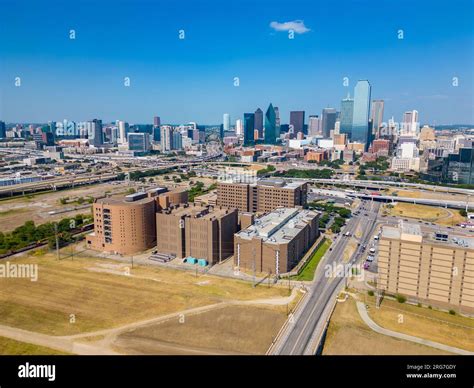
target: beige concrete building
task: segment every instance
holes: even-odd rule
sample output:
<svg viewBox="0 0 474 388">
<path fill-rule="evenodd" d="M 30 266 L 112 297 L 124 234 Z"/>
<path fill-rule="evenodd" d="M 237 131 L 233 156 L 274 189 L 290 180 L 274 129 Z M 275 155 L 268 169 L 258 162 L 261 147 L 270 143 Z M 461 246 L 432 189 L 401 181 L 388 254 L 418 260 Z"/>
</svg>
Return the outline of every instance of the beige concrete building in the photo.
<svg viewBox="0 0 474 388">
<path fill-rule="evenodd" d="M 238 220 L 238 214 L 236 209 L 231 209 L 193 204 L 188 204 L 162 210 L 156 214 L 157 236 L 157 249 L 159 253 L 169 254 L 178 258 L 190 257 L 207 260 L 210 264 L 214 264 L 232 255 L 234 246 L 233 241 L 234 234 L 237 230 Z"/>
<path fill-rule="evenodd" d="M 428 304 L 470 313 L 474 312 L 474 238 L 461 236 L 448 235 L 440 233 L 422 233 L 419 224 L 402 223 L 397 227 L 383 226 L 379 244 L 378 263 L 379 287 L 387 293 L 404 295 L 409 298 Z"/>
<path fill-rule="evenodd" d="M 155 246 L 156 238 L 155 215 L 155 200 L 151 198 L 145 193 L 138 193 L 119 198 L 105 198 L 97 199 L 93 205 L 94 227 L 94 232 L 86 237 L 86 241 L 89 248 L 102 251 L 127 255 L 137 253 L 151 248 Z"/>
<path fill-rule="evenodd" d="M 219 182 L 217 189 L 217 205 L 232 208 L 236 208 L 242 212 L 268 212 L 273 210 L 278 207 L 287 207 L 304 206 L 307 202 L 307 182 L 293 182 L 281 179 L 264 179 L 252 184 L 246 183 L 224 182 Z"/>
<path fill-rule="evenodd" d="M 318 237 L 319 213 L 301 208 L 278 208 L 255 220 L 254 224 L 236 234 L 234 240 L 234 265 L 240 269 L 254 270 L 278 275 L 290 271 L 295 267 Z"/>
</svg>

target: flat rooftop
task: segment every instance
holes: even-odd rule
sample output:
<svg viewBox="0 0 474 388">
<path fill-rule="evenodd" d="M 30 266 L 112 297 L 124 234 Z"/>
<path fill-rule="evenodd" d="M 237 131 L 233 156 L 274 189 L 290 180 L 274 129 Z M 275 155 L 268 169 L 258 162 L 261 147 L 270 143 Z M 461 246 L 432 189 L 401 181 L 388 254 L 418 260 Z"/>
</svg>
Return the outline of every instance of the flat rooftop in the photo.
<svg viewBox="0 0 474 388">
<path fill-rule="evenodd" d="M 190 204 L 189 206 L 182 206 L 182 205 L 163 210 L 160 213 L 173 215 L 178 217 L 187 216 L 195 218 L 208 219 L 219 218 L 229 213 L 232 209 L 217 207 L 207 206 L 203 206 Z"/>
<path fill-rule="evenodd" d="M 134 200 L 136 201 L 127 201 L 125 196 L 117 196 L 116 197 L 112 197 L 100 198 L 95 201 L 95 203 L 99 203 L 105 205 L 119 205 L 132 206 L 138 204 L 142 204 L 154 201 L 154 198 L 145 197 L 145 198 Z"/>
<path fill-rule="evenodd" d="M 455 231 L 447 233 L 437 231 L 435 227 L 428 230 L 422 230 L 419 224 L 400 222 L 399 227 L 389 226 L 383 226 L 382 229 L 381 237 L 406 241 L 433 243 L 441 245 L 446 245 L 452 247 L 474 249 L 474 237 L 465 236 L 455 232 Z"/>
<path fill-rule="evenodd" d="M 277 244 L 285 243 L 291 241 L 306 226 L 309 221 L 318 215 L 316 211 L 294 208 L 278 208 L 273 211 L 255 220 L 254 224 L 243 230 L 237 233 L 242 239 L 262 238 L 265 242 Z"/>
</svg>

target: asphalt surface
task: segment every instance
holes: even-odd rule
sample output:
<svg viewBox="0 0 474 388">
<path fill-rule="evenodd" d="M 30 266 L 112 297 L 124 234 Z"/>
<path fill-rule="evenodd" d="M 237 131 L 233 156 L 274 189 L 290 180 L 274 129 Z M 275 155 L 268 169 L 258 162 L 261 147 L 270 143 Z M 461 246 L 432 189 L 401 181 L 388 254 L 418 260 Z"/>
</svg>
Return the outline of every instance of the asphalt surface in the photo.
<svg viewBox="0 0 474 388">
<path fill-rule="evenodd" d="M 337 297 L 337 292 L 339 288 L 345 280 L 345 277 L 326 277 L 324 270 L 318 270 L 315 275 L 315 279 L 309 289 L 309 294 L 304 303 L 296 314 L 293 321 L 282 335 L 278 343 L 274 348 L 273 354 L 290 355 L 302 355 L 311 351 L 317 344 L 312 343 L 312 338 L 319 338 L 315 332 L 324 310 L 328 304 L 332 299 Z M 348 232 L 353 236 L 360 222 L 364 229 L 363 234 L 360 240 L 360 245 L 349 261 L 349 264 L 357 263 L 364 255 L 363 245 L 368 246 L 371 237 L 375 229 L 378 211 L 380 204 L 373 202 L 363 201 L 359 208 L 360 214 L 349 219 L 346 226 L 332 245 L 332 250 L 327 253 L 324 262 L 319 263 L 321 266 L 342 264 L 344 251 L 350 238 L 342 235 Z"/>
</svg>

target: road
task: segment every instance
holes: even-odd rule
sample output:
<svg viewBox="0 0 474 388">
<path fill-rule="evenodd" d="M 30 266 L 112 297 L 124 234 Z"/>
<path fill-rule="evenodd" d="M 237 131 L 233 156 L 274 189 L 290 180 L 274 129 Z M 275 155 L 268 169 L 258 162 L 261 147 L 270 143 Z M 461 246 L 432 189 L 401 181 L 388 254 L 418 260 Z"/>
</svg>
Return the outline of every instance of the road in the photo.
<svg viewBox="0 0 474 388">
<path fill-rule="evenodd" d="M 316 328 L 320 329 L 325 326 L 319 324 L 325 319 L 323 313 L 330 301 L 336 299 L 339 289 L 344 285 L 345 277 L 326 277 L 325 270 L 326 265 L 332 265 L 342 264 L 344 251 L 350 239 L 341 234 L 332 245 L 332 250 L 327 254 L 317 269 L 314 280 L 309 289 L 309 294 L 301 308 L 297 311 L 293 321 L 280 337 L 278 342 L 273 348 L 272 354 L 291 355 L 313 354 L 317 345 L 314 340 L 320 337 L 319 333 L 315 333 Z M 364 253 L 362 246 L 367 245 L 375 229 L 379 207 L 378 203 L 363 201 L 360 206 L 361 213 L 351 218 L 344 229 L 344 233 L 348 232 L 353 236 L 360 222 L 363 222 L 364 231 L 360 241 L 360 246 L 352 256 L 349 264 L 355 264 Z"/>
</svg>

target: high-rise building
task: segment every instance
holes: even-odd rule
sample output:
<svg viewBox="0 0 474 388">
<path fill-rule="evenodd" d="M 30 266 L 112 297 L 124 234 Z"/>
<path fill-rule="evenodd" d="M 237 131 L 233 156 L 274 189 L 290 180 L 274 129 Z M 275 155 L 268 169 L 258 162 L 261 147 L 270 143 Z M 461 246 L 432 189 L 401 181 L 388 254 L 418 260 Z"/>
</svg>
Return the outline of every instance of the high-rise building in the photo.
<svg viewBox="0 0 474 388">
<path fill-rule="evenodd" d="M 411 136 L 415 137 L 419 134 L 419 130 L 418 111 L 414 110 L 412 111 L 408 111 L 403 114 L 402 124 L 400 130 L 400 135 Z"/>
<path fill-rule="evenodd" d="M 255 130 L 259 131 L 258 132 L 258 138 L 260 138 L 260 139 L 264 137 L 263 130 L 263 112 L 260 108 L 256 108 L 258 109 L 254 112 L 255 118 Z"/>
<path fill-rule="evenodd" d="M 235 132 L 237 136 L 242 136 L 243 134 L 243 123 L 241 119 L 237 119 L 235 125 Z"/>
<path fill-rule="evenodd" d="M 329 138 L 330 136 L 330 131 L 334 129 L 337 116 L 337 114 L 336 109 L 332 108 L 324 108 L 322 112 L 322 134 L 324 138 Z"/>
<path fill-rule="evenodd" d="M 178 131 L 174 130 L 176 131 L 172 131 L 172 143 L 171 148 L 174 150 L 180 150 L 183 148 L 182 141 L 182 134 Z"/>
<path fill-rule="evenodd" d="M 265 144 L 276 144 L 277 140 L 280 135 L 276 123 L 276 116 L 275 111 L 271 102 L 265 114 L 265 127 L 264 140 Z"/>
<path fill-rule="evenodd" d="M 88 135 L 89 143 L 95 147 L 101 147 L 104 143 L 104 136 L 102 128 L 102 121 L 97 119 L 93 119 L 92 121 L 88 121 L 86 124 L 87 131 Z"/>
<path fill-rule="evenodd" d="M 159 116 L 155 116 L 153 121 L 153 125 L 156 127 L 159 127 L 161 124 L 161 120 Z"/>
<path fill-rule="evenodd" d="M 152 136 L 152 140 L 155 142 L 160 142 L 161 138 L 161 130 L 160 132 L 161 121 L 160 117 L 156 116 L 155 116 L 153 121 Z"/>
<path fill-rule="evenodd" d="M 304 118 L 305 116 L 305 111 L 291 111 L 290 114 L 290 125 L 292 125 L 294 130 L 295 135 L 296 134 L 300 132 L 307 134 L 307 130 L 305 130 Z"/>
<path fill-rule="evenodd" d="M 373 100 L 372 102 L 371 119 L 373 124 L 373 128 L 374 134 L 376 138 L 379 138 L 379 131 L 381 127 L 383 122 L 384 106 L 384 100 Z"/>
<path fill-rule="evenodd" d="M 129 124 L 126 122 L 121 120 L 117 120 L 116 123 L 116 124 L 118 128 L 119 136 L 118 143 L 121 144 L 125 144 L 127 140 L 127 136 L 129 131 Z"/>
<path fill-rule="evenodd" d="M 89 248 L 97 250 L 121 254 L 132 254 L 144 251 L 155 246 L 156 238 L 155 201 L 153 198 L 149 198 L 146 193 L 138 193 L 129 195 L 122 199 L 106 198 L 96 199 L 93 206 L 94 226 L 94 232 L 86 237 L 86 241 Z"/>
<path fill-rule="evenodd" d="M 173 131 L 172 126 L 168 125 L 162 125 L 160 126 L 161 136 L 161 151 L 164 152 L 172 150 L 172 140 L 173 142 L 172 133 Z"/>
<path fill-rule="evenodd" d="M 278 107 L 274 107 L 275 114 L 276 118 L 276 126 L 279 133 L 280 130 L 279 129 L 281 125 L 280 116 L 279 108 Z"/>
<path fill-rule="evenodd" d="M 0 138 L 6 138 L 6 127 L 5 122 L 1 121 L 0 122 Z"/>
<path fill-rule="evenodd" d="M 474 313 L 474 294 L 472 286 L 474 282 L 474 238 L 461 235 L 452 235 L 442 232 L 422 230 L 419 224 L 401 222 L 398 227 L 383 226 L 380 238 L 378 254 L 378 287 L 386 293 L 394 295 L 401 294 L 415 302 L 420 302 L 448 309 L 454 308 L 464 313 Z"/>
<path fill-rule="evenodd" d="M 340 121 L 339 134 L 345 134 L 349 140 L 351 138 L 352 130 L 353 113 L 354 105 L 354 100 L 349 96 L 341 101 Z"/>
<path fill-rule="evenodd" d="M 369 132 L 369 120 L 371 96 L 371 86 L 368 80 L 359 80 L 356 85 L 354 91 L 354 100 L 353 117 L 351 141 L 365 144 L 365 149 L 367 150 L 369 146 L 371 135 Z"/>
<path fill-rule="evenodd" d="M 255 144 L 254 137 L 255 123 L 254 118 L 255 120 L 255 116 L 254 113 L 244 113 L 244 145 L 246 146 L 250 146 Z"/>
<path fill-rule="evenodd" d="M 234 241 L 234 264 L 238 269 L 242 268 L 279 275 L 290 271 L 295 267 L 315 241 L 319 234 L 318 226 L 319 222 L 319 213 L 312 210 L 279 207 L 257 219 L 255 223 L 235 234 Z"/>
<path fill-rule="evenodd" d="M 128 149 L 131 151 L 141 152 L 145 152 L 149 151 L 150 147 L 150 135 L 147 133 L 129 133 L 128 136 Z"/>
<path fill-rule="evenodd" d="M 224 113 L 223 116 L 223 131 L 229 131 L 230 129 L 230 115 L 228 113 Z"/>
<path fill-rule="evenodd" d="M 217 205 L 231 208 L 236 208 L 242 212 L 266 212 L 271 211 L 277 207 L 282 206 L 286 207 L 305 206 L 307 202 L 307 182 L 292 182 L 275 179 L 265 179 L 251 184 L 231 181 L 222 181 L 218 183 L 217 190 Z"/>
<path fill-rule="evenodd" d="M 322 131 L 321 120 L 318 115 L 310 115 L 309 118 L 308 130 L 308 134 L 311 136 L 318 136 L 322 135 Z"/>
<path fill-rule="evenodd" d="M 209 264 L 214 264 L 225 259 L 233 254 L 233 239 L 238 227 L 238 212 L 234 209 L 212 207 L 193 204 L 172 207 L 156 213 L 157 237 L 157 249 L 159 253 L 172 255 L 178 258 L 189 257 L 206 260 Z"/>
</svg>

